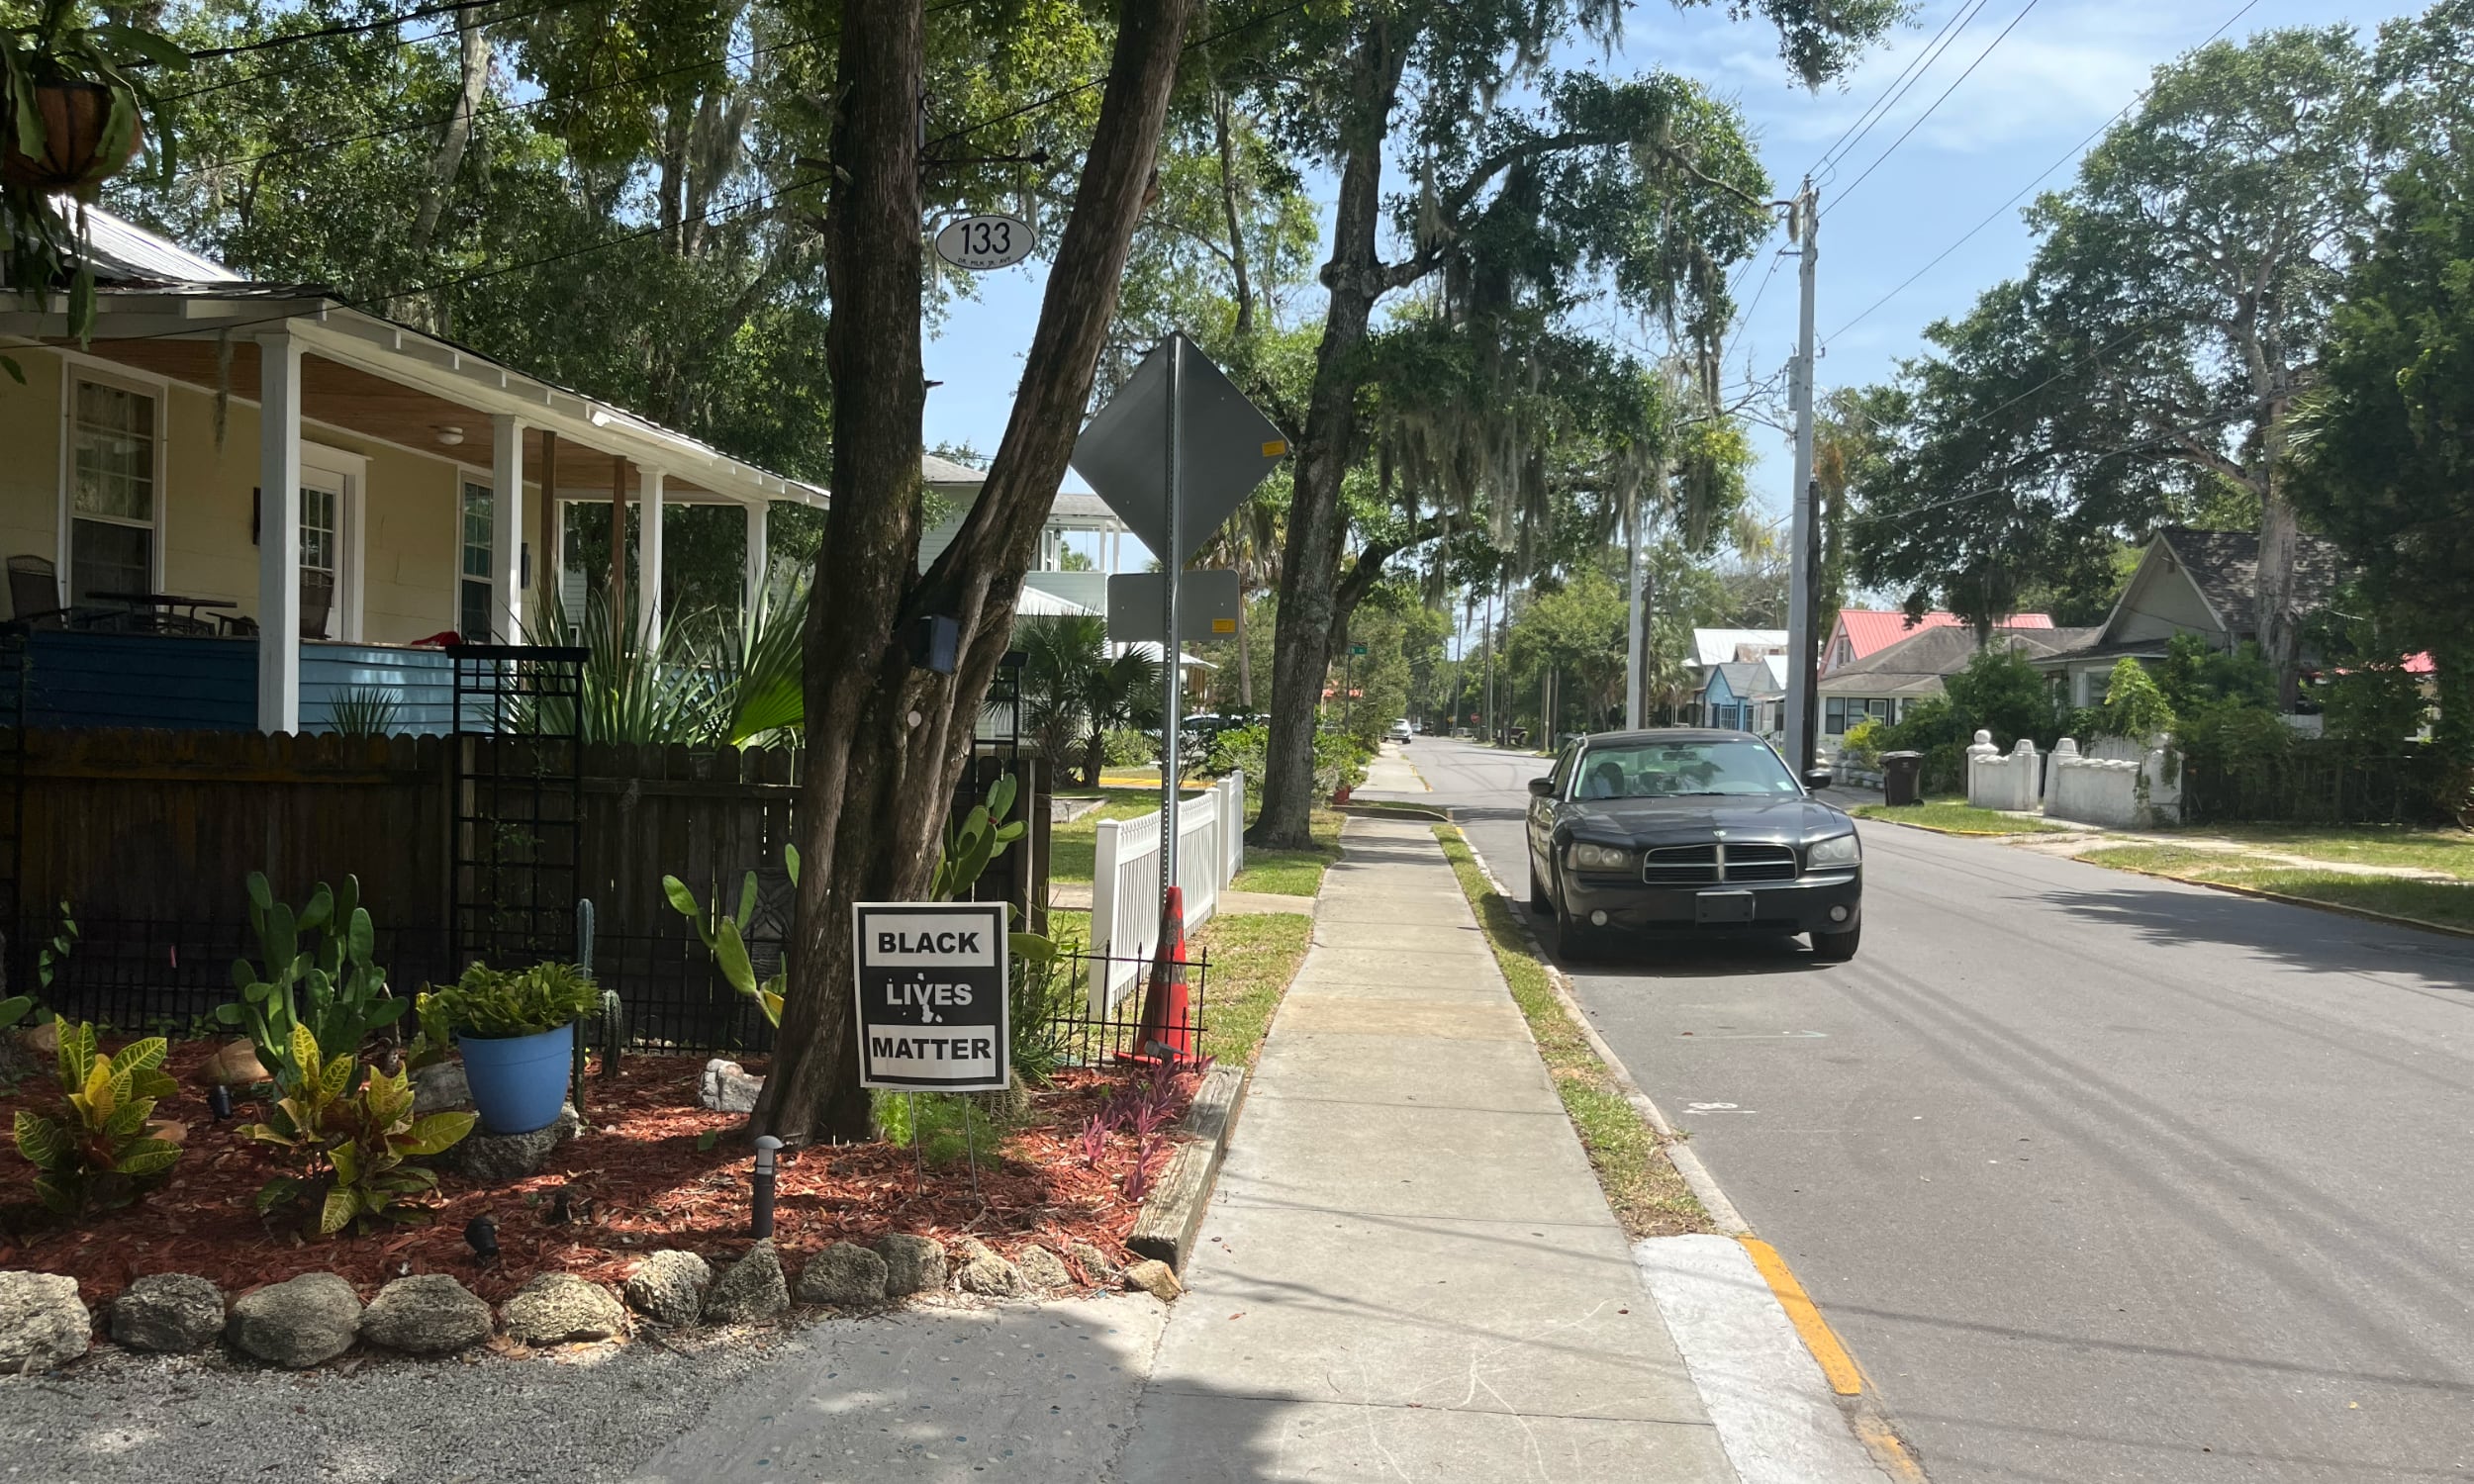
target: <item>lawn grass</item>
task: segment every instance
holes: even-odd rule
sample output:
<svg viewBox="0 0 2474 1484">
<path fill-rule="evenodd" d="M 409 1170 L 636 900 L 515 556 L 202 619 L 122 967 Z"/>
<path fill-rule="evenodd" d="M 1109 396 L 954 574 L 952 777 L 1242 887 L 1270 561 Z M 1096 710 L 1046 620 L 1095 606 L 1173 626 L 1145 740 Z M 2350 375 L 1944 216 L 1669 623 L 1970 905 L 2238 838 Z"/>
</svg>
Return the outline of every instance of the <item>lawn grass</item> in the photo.
<svg viewBox="0 0 2474 1484">
<path fill-rule="evenodd" d="M 2203 884 L 2231 885 L 2463 930 L 2474 930 L 2474 881 L 2442 881 L 2364 876 L 2282 866 L 2227 853 L 2172 846 L 2105 846 L 2079 853 L 2077 859 L 2094 864 L 2162 876 Z"/>
<path fill-rule="evenodd" d="M 2474 834 L 2462 830 L 2368 825 L 2339 827 L 2252 824 L 2194 827 L 2194 832 L 2233 840 L 2264 851 L 2347 864 L 2409 867 L 2449 875 L 2460 881 L 2474 881 Z"/>
<path fill-rule="evenodd" d="M 1512 902 L 1495 892 L 1456 825 L 1436 824 L 1433 829 L 1478 918 L 1612 1210 L 1630 1238 L 1714 1232 L 1711 1218 L 1666 1157 L 1657 1132 L 1635 1108 L 1565 1009 L 1554 989 L 1547 968 L 1532 950 Z"/>
<path fill-rule="evenodd" d="M 1860 804 L 1848 811 L 1856 817 L 1901 823 L 1949 834 L 1988 836 L 2053 833 L 2064 832 L 2063 827 L 2037 819 L 2021 817 L 1952 800 L 1933 800 L 1914 805 L 1894 807 L 1884 804 Z"/>
<path fill-rule="evenodd" d="M 1104 800 L 1100 808 L 1068 823 L 1055 824 L 1050 830 L 1050 879 L 1090 882 L 1093 875 L 1096 825 L 1102 820 L 1124 820 L 1144 817 L 1160 810 L 1160 795 L 1156 787 L 1149 789 L 1111 788 L 1082 791 L 1074 796 L 1089 797 L 1095 794 Z"/>
<path fill-rule="evenodd" d="M 1328 809 L 1316 809 L 1309 820 L 1313 848 L 1302 851 L 1247 849 L 1245 864 L 1230 883 L 1230 889 L 1297 896 L 1314 896 L 1319 890 L 1324 872 L 1341 857 L 1340 834 L 1344 815 Z"/>
<path fill-rule="evenodd" d="M 1225 914 L 1216 916 L 1195 934 L 1209 962 L 1200 1044 L 1202 1052 L 1230 1065 L 1252 1066 L 1283 995 L 1303 962 L 1310 945 L 1312 917 L 1302 914 Z"/>
</svg>

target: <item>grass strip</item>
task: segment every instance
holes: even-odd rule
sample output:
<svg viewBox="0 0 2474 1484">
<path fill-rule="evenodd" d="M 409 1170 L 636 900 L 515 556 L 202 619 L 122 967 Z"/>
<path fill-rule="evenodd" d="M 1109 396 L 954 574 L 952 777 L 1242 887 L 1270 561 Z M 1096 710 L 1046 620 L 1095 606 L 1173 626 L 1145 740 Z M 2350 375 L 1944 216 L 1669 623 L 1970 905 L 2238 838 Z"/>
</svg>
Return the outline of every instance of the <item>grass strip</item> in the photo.
<svg viewBox="0 0 2474 1484">
<path fill-rule="evenodd" d="M 1252 1066 L 1258 1054 L 1276 1010 L 1309 951 L 1313 918 L 1302 913 L 1217 915 L 1196 934 L 1209 965 L 1202 1015 L 1201 1051 L 1228 1065 Z"/>
<path fill-rule="evenodd" d="M 1433 829 L 1481 926 L 1612 1210 L 1630 1238 L 1714 1232 L 1715 1224 L 1666 1156 L 1659 1136 L 1630 1101 L 1555 994 L 1546 964 L 1533 952 L 1513 902 L 1495 892 L 1456 825 L 1436 824 Z"/>
<path fill-rule="evenodd" d="M 2413 868 L 2451 876 L 2460 881 L 2474 881 L 2474 832 L 2450 828 L 2421 828 L 2406 826 L 2321 826 L 2235 824 L 2190 827 L 2185 833 L 2218 836 L 2255 849 L 2333 863 Z"/>
<path fill-rule="evenodd" d="M 1324 872 L 1341 858 L 1340 833 L 1344 817 L 1330 809 L 1315 809 L 1310 817 L 1311 846 L 1303 851 L 1248 848 L 1244 865 L 1229 884 L 1233 890 L 1310 897 L 1318 893 Z"/>
<path fill-rule="evenodd" d="M 1860 804 L 1848 811 L 1857 817 L 1899 823 L 1948 834 L 1985 836 L 2066 833 L 2064 826 L 1952 801 L 1930 801 L 1919 804 L 1894 807 L 1883 804 Z"/>
<path fill-rule="evenodd" d="M 2388 878 L 2297 868 L 2230 854 L 2172 846 L 2107 846 L 2078 853 L 2077 860 L 2206 885 L 2223 885 L 2270 893 L 2310 903 L 2373 913 L 2458 932 L 2474 932 L 2474 882 Z"/>
</svg>

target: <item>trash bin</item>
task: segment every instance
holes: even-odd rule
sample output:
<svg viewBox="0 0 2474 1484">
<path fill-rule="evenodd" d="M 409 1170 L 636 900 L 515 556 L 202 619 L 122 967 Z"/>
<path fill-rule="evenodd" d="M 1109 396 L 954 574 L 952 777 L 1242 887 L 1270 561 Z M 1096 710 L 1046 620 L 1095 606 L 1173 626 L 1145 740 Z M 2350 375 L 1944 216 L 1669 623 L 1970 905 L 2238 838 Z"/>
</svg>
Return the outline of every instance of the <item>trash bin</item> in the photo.
<svg viewBox="0 0 2474 1484">
<path fill-rule="evenodd" d="M 1892 751 L 1879 754 L 1886 806 L 1912 805 L 1920 802 L 1920 785 L 1922 753 L 1917 751 Z"/>
</svg>

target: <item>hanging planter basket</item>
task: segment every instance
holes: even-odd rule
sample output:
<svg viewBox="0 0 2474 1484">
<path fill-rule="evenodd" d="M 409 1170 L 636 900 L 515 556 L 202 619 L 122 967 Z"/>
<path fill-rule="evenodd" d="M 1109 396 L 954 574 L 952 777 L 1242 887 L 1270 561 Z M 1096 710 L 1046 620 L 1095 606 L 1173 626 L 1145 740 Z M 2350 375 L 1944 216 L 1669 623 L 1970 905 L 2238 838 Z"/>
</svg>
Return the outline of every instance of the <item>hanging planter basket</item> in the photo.
<svg viewBox="0 0 2474 1484">
<path fill-rule="evenodd" d="M 144 143 L 144 131 L 135 98 L 102 84 L 80 80 L 38 84 L 31 90 L 43 125 L 44 144 L 40 157 L 21 151 L 16 107 L 8 108 L 0 135 L 0 178 L 10 187 L 41 193 L 67 192 L 84 196 L 127 165 Z"/>
</svg>

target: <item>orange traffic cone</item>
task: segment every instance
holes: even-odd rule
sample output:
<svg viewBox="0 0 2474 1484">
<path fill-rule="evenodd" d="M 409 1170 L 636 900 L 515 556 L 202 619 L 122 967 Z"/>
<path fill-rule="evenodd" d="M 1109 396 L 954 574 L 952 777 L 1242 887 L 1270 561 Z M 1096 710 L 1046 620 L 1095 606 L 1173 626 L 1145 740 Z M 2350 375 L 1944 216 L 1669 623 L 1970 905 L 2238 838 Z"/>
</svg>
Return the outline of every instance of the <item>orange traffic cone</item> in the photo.
<svg viewBox="0 0 2474 1484">
<path fill-rule="evenodd" d="M 1171 886 L 1167 893 L 1158 948 L 1155 953 L 1138 1033 L 1137 1050 L 1129 1060 L 1149 1064 L 1165 1061 L 1172 1064 L 1195 1059 L 1194 1030 L 1189 1013 L 1187 947 L 1182 887 Z"/>
</svg>

